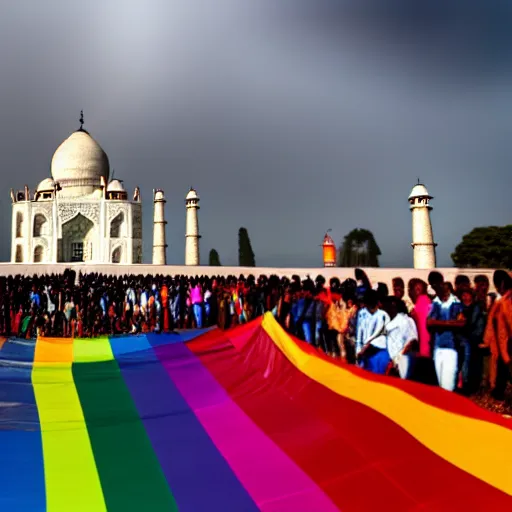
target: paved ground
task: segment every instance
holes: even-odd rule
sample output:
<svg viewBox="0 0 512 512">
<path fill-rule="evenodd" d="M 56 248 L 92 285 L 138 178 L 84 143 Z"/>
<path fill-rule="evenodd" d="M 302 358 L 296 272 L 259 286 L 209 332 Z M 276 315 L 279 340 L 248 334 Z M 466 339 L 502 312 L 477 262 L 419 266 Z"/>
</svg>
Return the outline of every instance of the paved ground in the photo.
<svg viewBox="0 0 512 512">
<path fill-rule="evenodd" d="M 498 402 L 492 398 L 488 392 L 484 391 L 475 396 L 471 398 L 476 404 L 486 409 L 499 414 L 504 415 L 510 416 L 512 422 L 512 385 L 509 385 L 506 394 L 506 400 L 503 402 Z"/>
</svg>

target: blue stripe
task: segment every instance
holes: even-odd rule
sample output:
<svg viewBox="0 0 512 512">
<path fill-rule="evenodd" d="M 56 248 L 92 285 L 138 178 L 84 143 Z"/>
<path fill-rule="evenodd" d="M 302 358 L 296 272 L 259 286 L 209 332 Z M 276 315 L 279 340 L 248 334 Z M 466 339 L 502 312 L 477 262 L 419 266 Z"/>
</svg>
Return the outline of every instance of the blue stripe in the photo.
<svg viewBox="0 0 512 512">
<path fill-rule="evenodd" d="M 0 504 L 0 510 L 12 512 L 24 511 L 41 512 L 46 510 L 46 498 L 42 442 L 39 418 L 31 380 L 32 365 L 36 343 L 23 340 L 8 340 L 0 353 Z"/>
<path fill-rule="evenodd" d="M 8 339 L 3 346 L 2 350 L 0 352 L 0 361 L 10 362 L 11 363 L 16 362 L 33 364 L 36 340 L 14 339 Z"/>
<path fill-rule="evenodd" d="M 190 341 L 195 338 L 213 329 L 211 327 L 206 329 L 194 329 L 186 331 L 182 331 L 171 334 L 157 334 L 151 333 L 146 335 L 148 340 L 153 347 L 155 347 L 172 344 L 173 343 L 181 343 Z"/>
<path fill-rule="evenodd" d="M 258 510 L 255 504 L 204 430 L 202 426 L 177 389 L 159 360 L 146 337 L 140 336 L 135 338 L 119 338 L 111 339 L 111 345 L 124 379 L 133 399 L 177 504 L 180 512 L 196 512 L 202 510 L 219 510 L 254 511 Z M 176 341 L 176 335 L 162 335 L 157 337 L 150 337 L 160 345 Z"/>
</svg>

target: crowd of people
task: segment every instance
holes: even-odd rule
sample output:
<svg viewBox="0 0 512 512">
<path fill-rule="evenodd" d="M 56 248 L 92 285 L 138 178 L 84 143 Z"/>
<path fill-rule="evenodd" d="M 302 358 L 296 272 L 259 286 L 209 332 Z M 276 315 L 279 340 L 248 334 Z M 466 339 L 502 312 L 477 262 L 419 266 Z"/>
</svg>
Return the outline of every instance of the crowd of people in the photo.
<svg viewBox="0 0 512 512">
<path fill-rule="evenodd" d="M 60 275 L 0 277 L 0 335 L 32 338 L 38 336 L 90 337 L 128 333 L 171 332 L 175 330 L 216 326 L 226 329 L 245 323 L 270 311 L 288 332 L 333 357 L 377 373 L 438 385 L 448 390 L 470 395 L 487 386 L 496 400 L 502 400 L 512 373 L 512 278 L 507 272 L 497 269 L 492 280 L 497 293 L 490 293 L 490 283 L 485 275 L 477 275 L 472 282 L 466 275 L 458 275 L 453 283 L 447 282 L 439 272 L 431 271 L 427 282 L 414 278 L 406 285 L 400 277 L 393 278 L 391 291 L 383 282 L 372 285 L 363 270 L 355 269 L 355 278 L 342 281 L 333 277 L 328 283 L 322 275 L 312 278 L 265 276 L 194 277 L 178 276 L 109 276 L 95 273 L 78 275 L 71 269 Z"/>
</svg>

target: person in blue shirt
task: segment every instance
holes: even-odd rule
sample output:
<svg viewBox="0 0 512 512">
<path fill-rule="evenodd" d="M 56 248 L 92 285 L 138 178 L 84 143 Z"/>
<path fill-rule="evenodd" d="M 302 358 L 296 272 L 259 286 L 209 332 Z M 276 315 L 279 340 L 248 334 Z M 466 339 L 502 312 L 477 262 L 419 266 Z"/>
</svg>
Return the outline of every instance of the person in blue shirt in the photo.
<svg viewBox="0 0 512 512">
<path fill-rule="evenodd" d="M 433 334 L 434 358 L 434 363 L 439 385 L 446 390 L 453 391 L 456 387 L 458 371 L 458 340 L 457 335 L 466 323 L 461 302 L 453 295 L 450 283 L 446 282 L 439 289 L 438 294 L 433 301 L 431 310 L 426 324 Z"/>
<path fill-rule="evenodd" d="M 102 311 L 102 315 L 105 319 L 107 315 L 108 303 L 108 296 L 106 290 L 103 290 L 102 294 L 100 298 L 99 304 Z"/>
<path fill-rule="evenodd" d="M 302 282 L 302 295 L 299 301 L 300 325 L 304 340 L 309 344 L 313 344 L 314 342 L 316 304 L 314 300 L 315 288 L 314 282 L 309 278 L 308 278 Z"/>
<path fill-rule="evenodd" d="M 31 307 L 35 310 L 38 311 L 41 305 L 41 298 L 38 289 L 36 285 L 33 285 L 32 290 L 30 294 Z"/>
<path fill-rule="evenodd" d="M 476 393 L 480 387 L 483 370 L 483 358 L 482 349 L 479 347 L 482 343 L 486 323 L 485 314 L 480 303 L 475 300 L 475 292 L 468 286 L 459 288 L 459 295 L 463 308 L 463 312 L 466 322 L 465 326 L 461 329 L 460 336 L 459 356 L 461 359 L 459 366 L 461 369 L 463 385 L 463 394 L 470 395 Z"/>
<path fill-rule="evenodd" d="M 371 289 L 371 285 L 369 280 L 365 272 L 361 268 L 356 268 L 354 272 L 356 281 L 356 296 L 358 300 L 362 301 L 366 292 Z"/>
</svg>

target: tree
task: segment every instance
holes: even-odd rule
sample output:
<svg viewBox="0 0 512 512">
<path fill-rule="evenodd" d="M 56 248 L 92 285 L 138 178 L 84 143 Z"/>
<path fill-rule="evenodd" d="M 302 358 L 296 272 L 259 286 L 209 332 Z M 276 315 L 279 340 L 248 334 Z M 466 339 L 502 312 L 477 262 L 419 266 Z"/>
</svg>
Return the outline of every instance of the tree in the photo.
<svg viewBox="0 0 512 512">
<path fill-rule="evenodd" d="M 214 249 L 211 249 L 210 253 L 209 254 L 209 266 L 221 266 L 221 264 L 218 252 Z"/>
<path fill-rule="evenodd" d="M 364 229 L 355 229 L 345 236 L 339 252 L 339 267 L 379 267 L 378 257 L 382 254 L 371 231 Z"/>
<path fill-rule="evenodd" d="M 239 231 L 239 266 L 246 267 L 255 267 L 256 265 L 254 253 L 252 247 L 247 229 L 242 227 Z"/>
<path fill-rule="evenodd" d="M 471 232 L 463 236 L 462 240 L 457 246 L 451 256 L 456 267 L 463 268 L 469 267 L 476 268 L 512 268 L 512 225 L 500 227 L 496 226 L 474 228 Z"/>
</svg>

